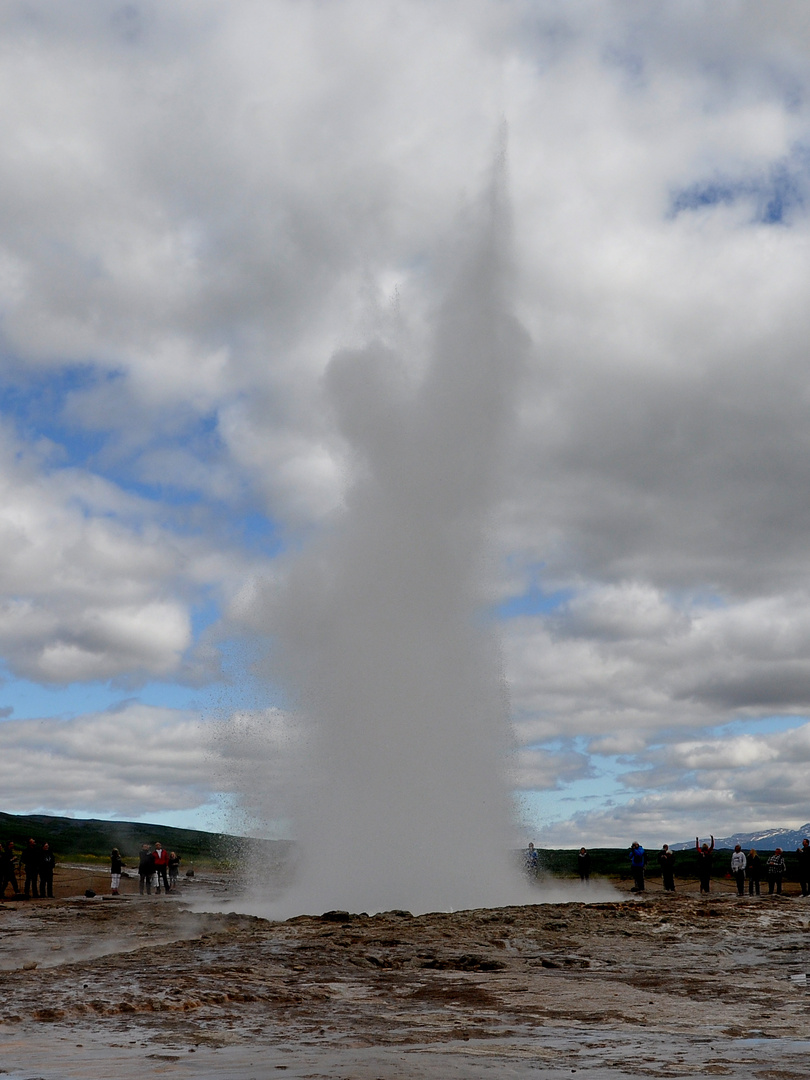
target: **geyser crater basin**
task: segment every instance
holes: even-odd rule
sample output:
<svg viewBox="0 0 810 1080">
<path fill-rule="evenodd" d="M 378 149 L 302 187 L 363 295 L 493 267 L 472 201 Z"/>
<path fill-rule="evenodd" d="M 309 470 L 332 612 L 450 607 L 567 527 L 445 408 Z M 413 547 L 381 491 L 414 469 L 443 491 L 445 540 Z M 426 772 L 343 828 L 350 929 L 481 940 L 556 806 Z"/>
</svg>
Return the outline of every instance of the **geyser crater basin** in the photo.
<svg viewBox="0 0 810 1080">
<path fill-rule="evenodd" d="M 607 882 L 591 883 L 586 890 L 576 883 L 536 887 L 520 882 L 524 887 L 505 891 L 510 894 L 500 902 L 483 905 L 470 905 L 460 904 L 456 907 L 408 906 L 393 904 L 378 908 L 371 904 L 357 904 L 347 907 L 301 909 L 285 901 L 283 896 L 272 899 L 247 891 L 236 890 L 226 896 L 209 893 L 197 893 L 183 898 L 183 903 L 196 913 L 210 912 L 223 914 L 236 913 L 260 918 L 270 921 L 284 921 L 304 916 L 321 917 L 338 912 L 353 917 L 392 914 L 417 917 L 439 913 L 453 914 L 563 904 L 584 904 L 623 903 L 639 899 L 617 889 Z"/>
</svg>

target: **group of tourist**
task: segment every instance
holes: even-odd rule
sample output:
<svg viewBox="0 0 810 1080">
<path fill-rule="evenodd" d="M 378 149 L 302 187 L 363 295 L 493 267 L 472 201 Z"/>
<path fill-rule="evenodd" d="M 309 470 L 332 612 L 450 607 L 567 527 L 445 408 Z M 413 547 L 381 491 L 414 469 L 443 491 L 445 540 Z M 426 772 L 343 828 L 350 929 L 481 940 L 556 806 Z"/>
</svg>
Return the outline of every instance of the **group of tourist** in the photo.
<svg viewBox="0 0 810 1080">
<path fill-rule="evenodd" d="M 168 852 L 158 839 L 153 845 L 144 842 L 139 853 L 139 893 L 151 895 L 154 886 L 156 894 L 160 894 L 162 885 L 166 894 L 176 887 L 181 859 L 174 851 Z M 114 848 L 111 857 L 112 893 L 117 896 L 122 864 L 118 850 Z"/>
<path fill-rule="evenodd" d="M 7 888 L 11 885 L 13 898 L 53 898 L 53 881 L 56 859 L 48 840 L 39 845 L 32 837 L 20 852 L 16 852 L 14 842 L 10 840 L 0 847 L 0 899 L 5 896 Z M 181 857 L 173 851 L 167 851 L 159 840 L 152 845 L 144 842 L 139 853 L 139 893 L 151 895 L 153 887 L 159 895 L 162 887 L 168 894 L 177 884 Z M 118 848 L 114 848 L 110 855 L 111 895 L 120 895 L 120 882 L 125 867 Z M 24 882 L 23 890 L 19 885 Z M 193 870 L 188 873 L 193 877 Z"/>
<path fill-rule="evenodd" d="M 762 879 L 767 880 L 769 895 L 780 895 L 787 868 L 784 852 L 779 846 L 766 861 L 753 847 L 746 855 L 738 843 L 731 854 L 729 868 L 739 896 L 744 896 L 747 881 L 749 896 L 760 895 Z M 715 843 L 713 835 L 707 843 L 696 837 L 695 846 L 700 894 L 709 893 L 715 854 Z M 629 863 L 634 882 L 631 892 L 644 892 L 648 863 L 648 854 L 639 842 L 633 842 L 629 850 Z M 675 892 L 675 852 L 665 843 L 657 856 L 664 892 Z M 803 897 L 810 897 L 810 839 L 805 837 L 797 850 L 800 889 Z M 532 842 L 523 852 L 524 871 L 531 878 L 536 877 L 539 867 L 539 854 Z M 590 881 L 591 857 L 585 847 L 580 847 L 577 858 L 577 868 L 580 880 L 584 885 Z"/>
<path fill-rule="evenodd" d="M 768 883 L 768 894 L 782 894 L 782 883 L 787 870 L 783 849 L 778 846 L 765 863 L 753 847 L 747 855 L 742 850 L 741 844 L 736 844 L 732 853 L 729 868 L 736 885 L 738 895 L 743 897 L 747 880 L 749 896 L 760 895 L 761 882 L 764 875 Z M 709 843 L 695 840 L 698 876 L 701 894 L 708 894 L 715 855 L 715 843 L 712 835 Z M 647 854 L 639 842 L 633 842 L 629 851 L 630 868 L 634 879 L 633 892 L 645 892 L 645 873 L 647 865 Z M 799 883 L 802 896 L 810 896 L 810 839 L 804 837 L 801 847 L 797 849 L 799 868 Z M 665 843 L 657 856 L 662 875 L 664 891 L 675 891 L 674 876 L 675 852 Z"/>
<path fill-rule="evenodd" d="M 8 885 L 12 886 L 14 897 L 20 894 L 17 873 L 24 882 L 24 898 L 53 898 L 53 879 L 56 860 L 49 842 L 45 841 L 40 845 L 31 837 L 19 854 L 15 851 L 14 842 L 10 840 L 0 849 L 0 897 L 4 897 Z"/>
</svg>

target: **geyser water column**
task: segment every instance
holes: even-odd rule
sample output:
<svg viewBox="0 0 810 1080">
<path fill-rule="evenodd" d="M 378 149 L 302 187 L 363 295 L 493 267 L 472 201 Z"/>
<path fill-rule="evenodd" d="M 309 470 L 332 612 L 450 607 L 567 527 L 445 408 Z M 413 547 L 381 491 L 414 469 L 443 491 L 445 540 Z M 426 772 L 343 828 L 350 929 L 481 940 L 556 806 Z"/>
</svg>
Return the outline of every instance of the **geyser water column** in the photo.
<svg viewBox="0 0 810 1080">
<path fill-rule="evenodd" d="M 510 800 L 503 769 L 509 741 L 508 705 L 497 638 L 481 611 L 491 511 L 498 492 L 505 440 L 510 429 L 524 336 L 507 309 L 509 227 L 501 166 L 479 210 L 454 282 L 436 314 L 432 348 L 417 385 L 408 362 L 380 343 L 334 356 L 326 374 L 326 389 L 350 452 L 351 483 L 344 510 L 324 539 L 302 554 L 292 570 L 272 619 L 278 652 L 275 668 L 313 734 L 315 783 L 295 835 L 301 855 L 300 879 L 283 903 L 287 913 L 341 908 L 370 911 L 399 908 L 421 911 L 508 903 L 521 891 L 510 857 Z"/>
</svg>

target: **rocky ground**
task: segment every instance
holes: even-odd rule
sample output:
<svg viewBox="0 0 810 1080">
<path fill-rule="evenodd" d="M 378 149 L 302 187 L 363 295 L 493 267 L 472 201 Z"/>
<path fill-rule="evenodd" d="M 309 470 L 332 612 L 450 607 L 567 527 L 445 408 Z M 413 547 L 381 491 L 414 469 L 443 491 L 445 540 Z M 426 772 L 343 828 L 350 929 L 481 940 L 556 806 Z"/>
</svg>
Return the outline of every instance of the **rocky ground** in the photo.
<svg viewBox="0 0 810 1080">
<path fill-rule="evenodd" d="M 5 1080 L 125 1079 L 157 1071 L 168 1076 L 255 1080 L 278 1075 L 305 1078 L 570 1077 L 573 1072 L 588 1078 L 729 1076 L 776 1080 L 810 1075 L 810 1044 L 807 1040 L 810 901 L 711 895 L 651 893 L 640 899 L 618 891 L 610 902 L 549 904 L 415 916 L 397 911 L 372 916 L 338 913 L 274 922 L 244 915 L 204 913 L 207 882 L 196 880 L 169 897 L 71 898 L 0 905 L 0 1072 Z"/>
</svg>

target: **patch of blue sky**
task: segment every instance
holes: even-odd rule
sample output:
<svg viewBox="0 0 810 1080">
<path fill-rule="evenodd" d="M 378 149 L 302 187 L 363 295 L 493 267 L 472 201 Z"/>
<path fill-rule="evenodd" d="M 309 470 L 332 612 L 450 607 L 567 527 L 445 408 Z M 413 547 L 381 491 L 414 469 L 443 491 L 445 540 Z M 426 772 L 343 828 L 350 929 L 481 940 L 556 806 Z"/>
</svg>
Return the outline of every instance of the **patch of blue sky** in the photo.
<svg viewBox="0 0 810 1080">
<path fill-rule="evenodd" d="M 738 717 L 708 730 L 710 735 L 717 738 L 732 737 L 743 735 L 761 735 L 774 734 L 799 728 L 810 722 L 810 715 L 804 714 L 794 715 L 775 714 L 761 717 Z"/>
<path fill-rule="evenodd" d="M 0 687 L 0 709 L 12 708 L 12 712 L 6 718 L 10 720 L 37 719 L 56 717 L 69 718 L 84 714 L 105 711 L 120 701 L 121 693 L 112 689 L 105 683 L 85 683 L 54 687 L 37 683 L 24 679 L 8 678 Z"/>
<path fill-rule="evenodd" d="M 267 821 L 259 821 L 251 818 L 240 803 L 238 796 L 231 793 L 216 793 L 196 807 L 134 816 L 131 820 L 136 823 L 234 835 L 258 836 L 265 839 L 288 839 L 292 831 L 290 820 L 283 818 Z M 100 817 L 98 812 L 71 815 L 77 817 Z M 122 815 L 108 814 L 102 819 L 119 820 Z M 181 864 L 181 870 L 188 869 L 192 863 Z M 156 816 L 160 818 L 159 823 L 155 821 Z"/>
<path fill-rule="evenodd" d="M 156 708 L 167 708 L 176 710 L 200 712 L 200 692 L 198 688 L 192 687 L 176 682 L 161 682 L 155 681 L 147 683 L 138 689 L 137 693 L 126 700 L 133 701 Z M 117 707 L 121 700 L 117 700 L 111 707 Z"/>
<path fill-rule="evenodd" d="M 286 544 L 281 531 L 275 521 L 266 515 L 256 510 L 248 509 L 241 514 L 235 516 L 230 522 L 230 526 L 241 542 L 243 547 L 252 552 L 259 553 L 269 557 L 275 557 L 285 550 Z"/>
<path fill-rule="evenodd" d="M 13 421 L 21 436 L 32 443 L 44 436 L 60 447 L 63 457 L 61 464 L 82 464 L 99 453 L 106 439 L 105 433 L 65 424 L 63 420 L 64 405 L 68 395 L 89 389 L 99 381 L 98 372 L 91 363 L 70 364 L 59 368 L 41 368 L 20 364 L 13 358 L 4 357 L 7 362 L 0 385 L 0 415 Z"/>
<path fill-rule="evenodd" d="M 227 800 L 224 796 L 207 802 L 197 807 L 172 811 L 161 811 L 157 814 L 138 816 L 133 819 L 136 823 L 157 824 L 169 827 L 207 832 L 233 834 L 236 830 L 233 822 L 239 818 L 239 811 L 235 800 Z M 181 863 L 181 870 L 190 869 L 190 860 L 185 866 Z M 159 823 L 154 821 L 155 816 L 161 818 Z"/>
<path fill-rule="evenodd" d="M 153 506 L 155 515 L 177 532 L 220 534 L 224 543 L 243 548 L 251 553 L 274 557 L 284 549 L 285 541 L 276 521 L 259 511 L 242 493 L 227 505 L 220 500 L 211 500 L 193 486 L 185 487 L 176 478 L 166 482 L 145 481 L 138 473 L 139 461 L 137 453 L 122 457 L 114 451 L 108 453 L 111 434 L 102 423 L 93 427 L 73 422 L 65 408 L 68 398 L 121 378 L 120 373 L 103 372 L 91 363 L 64 364 L 61 368 L 32 368 L 9 356 L 0 389 L 0 416 L 12 421 L 21 438 L 33 445 L 46 438 L 52 445 L 51 463 L 53 468 L 84 468 Z M 175 430 L 151 438 L 151 448 L 180 446 L 203 462 L 214 460 L 221 452 L 217 415 L 213 412 L 200 416 L 189 414 Z"/>
<path fill-rule="evenodd" d="M 0 719 L 17 720 L 52 718 L 56 717 L 68 719 L 87 714 L 104 712 L 120 708 L 133 701 L 157 708 L 199 711 L 200 690 L 178 682 L 152 680 L 139 687 L 135 693 L 122 693 L 121 688 L 100 681 L 53 687 L 23 679 L 7 678 L 0 687 Z"/>
<path fill-rule="evenodd" d="M 102 370 L 91 362 L 65 363 L 58 367 L 36 367 L 21 362 L 12 356 L 5 356 L 3 379 L 0 385 L 0 415 L 12 420 L 23 437 L 32 442 L 45 437 L 60 448 L 62 458 L 56 464 L 90 467 L 123 486 L 146 495 L 165 491 L 166 485 L 138 484 L 134 467 L 138 458 L 130 455 L 122 459 L 114 453 L 103 454 L 115 432 L 114 425 L 106 423 L 104 415 L 100 413 L 91 425 L 74 419 L 68 406 L 69 400 L 105 384 L 112 384 L 125 378 L 122 372 Z M 216 414 L 197 415 L 189 413 L 172 429 L 162 435 L 151 434 L 151 443 L 193 445 L 207 455 L 219 447 L 217 432 L 218 420 Z"/>
<path fill-rule="evenodd" d="M 732 206 L 736 204 L 749 204 L 752 209 L 752 223 L 774 225 L 787 224 L 792 215 L 804 212 L 810 191 L 810 151 L 804 147 L 797 147 L 789 157 L 772 165 L 767 171 L 741 176 L 720 176 L 700 181 L 672 193 L 669 214 L 672 219 L 685 212 L 696 211 L 717 206 Z"/>
<path fill-rule="evenodd" d="M 218 696 L 218 710 L 235 711 L 241 709 L 290 708 L 290 702 L 282 687 L 263 674 L 266 667 L 269 648 L 267 641 L 256 637 L 250 640 L 242 639 L 225 640 L 218 645 L 224 677 L 221 688 L 212 688 L 208 697 Z"/>
<path fill-rule="evenodd" d="M 224 833 L 232 831 L 234 813 L 228 805 L 222 805 L 221 799 L 215 799 L 187 809 L 131 815 L 112 809 L 104 811 L 97 808 L 76 807 L 67 811 L 62 807 L 43 805 L 25 813 L 67 817 L 73 820 L 126 821 L 147 826 L 153 826 L 156 831 L 162 826 L 207 832 Z M 153 835 L 148 835 L 144 838 L 152 841 L 159 838 L 159 832 L 155 831 Z M 190 859 L 181 869 L 188 869 L 191 865 Z"/>
<path fill-rule="evenodd" d="M 589 809 L 592 804 L 610 801 L 613 805 L 628 801 L 633 794 L 623 783 L 621 777 L 627 770 L 627 761 L 616 755 L 590 755 L 587 750 L 588 741 L 584 736 L 571 739 L 552 739 L 536 745 L 533 749 L 561 755 L 573 752 L 581 754 L 587 759 L 587 775 L 561 781 L 557 787 L 549 791 L 520 792 L 520 801 L 525 796 L 528 804 L 537 809 L 542 808 L 542 823 L 548 823 L 564 820 L 582 811 Z"/>
<path fill-rule="evenodd" d="M 571 600 L 574 595 L 574 591 L 569 589 L 547 592 L 537 585 L 533 585 L 521 595 L 511 597 L 495 606 L 493 613 L 496 618 L 504 620 L 528 616 L 550 614 L 562 607 Z"/>
<path fill-rule="evenodd" d="M 192 633 L 194 640 L 198 640 L 201 634 L 221 618 L 221 609 L 216 600 L 210 596 L 202 596 L 191 607 L 190 613 L 191 617 Z"/>
<path fill-rule="evenodd" d="M 594 811 L 600 811 L 607 806 L 618 807 L 629 802 L 634 794 L 620 787 L 600 789 L 594 786 L 593 781 L 583 780 L 564 784 L 561 790 L 543 791 L 523 791 L 516 793 L 515 800 L 523 821 L 540 829 L 573 819 L 579 815 Z M 575 846 L 591 846 L 589 836 L 584 835 Z"/>
</svg>

